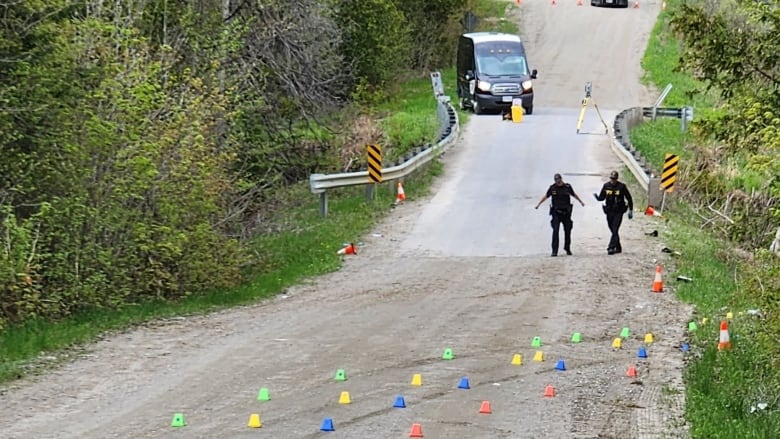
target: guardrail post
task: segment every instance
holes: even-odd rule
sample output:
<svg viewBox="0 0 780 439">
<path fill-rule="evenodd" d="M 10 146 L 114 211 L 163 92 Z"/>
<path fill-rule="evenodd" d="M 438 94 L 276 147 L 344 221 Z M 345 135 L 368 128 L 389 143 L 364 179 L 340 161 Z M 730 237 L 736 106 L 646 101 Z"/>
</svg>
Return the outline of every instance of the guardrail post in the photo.
<svg viewBox="0 0 780 439">
<path fill-rule="evenodd" d="M 367 184 L 365 194 L 367 203 L 373 201 L 375 196 L 375 188 L 376 184 L 374 183 L 372 184 Z"/>
<path fill-rule="evenodd" d="M 660 185 L 661 183 L 661 177 L 651 177 L 649 180 L 647 197 L 648 205 L 655 207 L 660 209 L 663 198 L 663 192 Z"/>
<path fill-rule="evenodd" d="M 324 191 L 320 193 L 319 201 L 320 201 L 319 205 L 320 215 L 323 217 L 327 216 L 328 210 L 328 200 L 327 191 Z"/>
<path fill-rule="evenodd" d="M 682 132 L 685 132 L 687 128 L 687 122 L 691 121 L 693 118 L 693 108 L 691 107 L 686 106 L 681 108 L 681 128 Z"/>
</svg>

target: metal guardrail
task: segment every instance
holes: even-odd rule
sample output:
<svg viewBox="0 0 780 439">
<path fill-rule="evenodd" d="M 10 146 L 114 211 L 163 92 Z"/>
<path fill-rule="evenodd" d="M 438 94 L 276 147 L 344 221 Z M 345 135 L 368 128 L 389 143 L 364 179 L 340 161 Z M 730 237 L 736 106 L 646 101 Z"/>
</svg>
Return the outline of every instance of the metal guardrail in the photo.
<svg viewBox="0 0 780 439">
<path fill-rule="evenodd" d="M 660 179 L 648 162 L 632 144 L 629 135 L 629 130 L 644 122 L 644 118 L 667 117 L 680 118 L 684 131 L 686 122 L 693 119 L 693 109 L 689 107 L 675 108 L 661 108 L 654 106 L 652 107 L 635 107 L 623 110 L 616 116 L 613 127 L 614 137 L 612 143 L 612 149 L 619 156 L 635 177 L 647 194 L 648 204 L 656 206 L 660 205 L 663 194 L 660 188 Z"/>
<path fill-rule="evenodd" d="M 400 164 L 382 169 L 382 182 L 398 180 L 409 175 L 420 167 L 448 149 L 457 138 L 459 130 L 459 121 L 457 113 L 453 107 L 448 96 L 440 95 L 437 99 L 437 112 L 440 122 L 439 136 L 437 143 L 428 145 L 415 149 L 414 155 L 410 157 Z M 327 190 L 330 189 L 350 186 L 375 184 L 369 180 L 368 170 L 333 174 L 311 174 L 309 180 L 312 193 L 320 195 L 320 212 L 322 216 L 326 216 L 328 207 L 327 198 Z"/>
<path fill-rule="evenodd" d="M 650 179 L 653 174 L 652 170 L 647 162 L 636 149 L 631 142 L 629 136 L 629 130 L 642 123 L 643 115 L 643 109 L 639 107 L 633 107 L 622 111 L 616 116 L 613 127 L 614 135 L 612 145 L 612 149 L 622 160 L 646 192 L 649 188 Z"/>
<path fill-rule="evenodd" d="M 643 116 L 648 117 L 658 116 L 665 117 L 673 117 L 678 118 L 682 117 L 685 108 L 653 107 L 655 108 L 642 107 L 642 112 Z"/>
</svg>

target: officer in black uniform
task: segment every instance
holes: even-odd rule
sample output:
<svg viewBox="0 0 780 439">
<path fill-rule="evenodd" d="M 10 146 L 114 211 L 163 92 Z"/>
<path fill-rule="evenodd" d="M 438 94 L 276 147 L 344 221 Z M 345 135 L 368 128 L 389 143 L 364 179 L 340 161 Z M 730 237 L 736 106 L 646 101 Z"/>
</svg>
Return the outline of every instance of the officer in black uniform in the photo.
<svg viewBox="0 0 780 439">
<path fill-rule="evenodd" d="M 617 171 L 612 171 L 610 175 L 610 180 L 603 185 L 599 194 L 593 194 L 597 201 L 606 201 L 602 207 L 606 217 L 607 223 L 611 233 L 611 236 L 607 251 L 609 255 L 617 254 L 622 252 L 619 234 L 619 229 L 622 222 L 623 215 L 627 210 L 629 219 L 633 219 L 633 199 L 626 185 L 618 180 L 619 175 Z"/>
<path fill-rule="evenodd" d="M 564 183 L 560 174 L 556 173 L 554 176 L 554 184 L 552 184 L 541 198 L 535 207 L 536 210 L 548 197 L 552 199 L 550 208 L 551 224 L 553 230 L 552 239 L 552 252 L 551 256 L 557 256 L 559 244 L 559 226 L 563 223 L 565 237 L 564 238 L 564 249 L 568 255 L 572 255 L 571 248 L 571 231 L 573 224 L 571 217 L 573 207 L 569 197 L 573 197 L 579 201 L 583 207 L 584 203 L 577 195 L 569 183 Z"/>
</svg>

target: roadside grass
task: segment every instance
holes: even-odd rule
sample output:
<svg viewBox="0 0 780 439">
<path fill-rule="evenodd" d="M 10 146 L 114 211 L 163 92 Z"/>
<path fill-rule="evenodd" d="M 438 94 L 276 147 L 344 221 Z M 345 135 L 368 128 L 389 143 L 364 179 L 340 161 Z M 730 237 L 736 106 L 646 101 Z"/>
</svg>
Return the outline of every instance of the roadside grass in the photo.
<svg viewBox="0 0 780 439">
<path fill-rule="evenodd" d="M 780 430 L 780 376 L 778 372 L 777 323 L 765 318 L 761 308 L 774 305 L 762 301 L 747 285 L 761 276 L 758 262 L 707 231 L 702 219 L 693 208 L 672 195 L 667 197 L 666 224 L 661 236 L 667 246 L 682 255 L 671 257 L 667 271 L 675 274 L 667 283 L 680 299 L 696 306 L 693 320 L 699 327 L 687 335 L 692 349 L 687 357 L 686 380 L 686 416 L 694 438 L 720 439 L 777 437 Z M 662 11 L 651 37 L 643 63 L 646 72 L 645 79 L 661 89 L 670 81 L 674 86 L 663 106 L 695 105 L 699 114 L 708 114 L 718 102 L 715 93 L 704 93 L 702 84 L 697 83 L 687 74 L 675 71 L 679 55 L 679 42 L 667 31 L 666 22 L 668 15 L 683 0 L 669 0 L 666 12 Z M 631 132 L 632 143 L 648 158 L 655 169 L 660 169 L 665 152 L 679 154 L 682 160 L 691 159 L 691 153 L 685 146 L 697 140 L 688 133 L 681 133 L 679 120 L 659 120 L 653 123 L 644 123 Z M 726 319 L 728 311 L 734 314 L 729 326 L 733 349 L 721 352 L 717 350 L 720 322 Z M 692 278 L 692 282 L 677 281 L 676 274 Z M 767 404 L 764 410 L 760 404 Z"/>
<path fill-rule="evenodd" d="M 641 151 L 643 156 L 647 159 L 653 170 L 660 172 L 663 167 L 666 153 L 679 155 L 682 164 L 693 155 L 685 146 L 691 141 L 690 131 L 682 132 L 679 120 L 674 118 L 657 118 L 656 121 L 646 121 L 629 132 L 631 142 Z"/>
<path fill-rule="evenodd" d="M 687 222 L 685 218 L 696 218 L 695 212 L 681 203 L 671 207 L 674 217 L 663 237 L 666 243 L 682 254 L 672 260 L 674 272 L 693 279 L 691 283 L 673 280 L 671 284 L 680 299 L 696 305 L 696 312 L 692 321 L 697 322 L 697 329 L 688 335 L 693 349 L 685 373 L 686 389 L 686 410 L 693 437 L 698 438 L 773 438 L 780 429 L 780 417 L 777 412 L 778 394 L 778 375 L 772 364 L 777 361 L 763 343 L 761 334 L 766 332 L 765 322 L 749 311 L 759 309 L 755 299 L 745 292 L 742 286 L 747 273 L 724 242 L 713 239 L 696 224 Z M 726 321 L 729 311 L 734 317 L 729 322 L 729 331 L 733 348 L 719 353 L 717 348 L 721 321 Z M 769 408 L 765 411 L 758 408 L 759 403 L 767 403 Z"/>
<path fill-rule="evenodd" d="M 433 96 L 432 81 L 429 77 L 411 79 L 399 85 L 399 91 L 378 106 L 378 110 L 385 115 L 381 122 L 388 144 L 388 159 L 395 160 L 417 147 L 434 141 L 439 127 L 439 120 L 437 116 L 437 104 Z"/>
</svg>

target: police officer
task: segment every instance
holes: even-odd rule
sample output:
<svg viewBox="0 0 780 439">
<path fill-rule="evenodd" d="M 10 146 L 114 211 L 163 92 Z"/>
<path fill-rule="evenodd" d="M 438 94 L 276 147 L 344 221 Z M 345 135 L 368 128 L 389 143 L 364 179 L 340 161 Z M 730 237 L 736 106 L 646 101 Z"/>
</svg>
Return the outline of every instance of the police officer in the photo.
<svg viewBox="0 0 780 439">
<path fill-rule="evenodd" d="M 619 229 L 622 222 L 623 215 L 627 210 L 629 219 L 633 219 L 633 199 L 626 185 L 618 180 L 619 175 L 617 171 L 610 172 L 610 180 L 603 185 L 599 194 L 593 194 L 597 201 L 606 201 L 602 207 L 606 217 L 607 223 L 611 233 L 611 236 L 607 251 L 609 255 L 617 254 L 622 252 L 619 234 Z"/>
<path fill-rule="evenodd" d="M 552 198 L 550 209 L 552 232 L 552 252 L 551 256 L 557 256 L 559 245 L 559 230 L 560 224 L 563 224 L 564 230 L 564 249 L 568 255 L 573 255 L 570 248 L 571 242 L 571 231 L 573 224 L 571 217 L 573 207 L 569 197 L 573 197 L 580 202 L 583 207 L 585 205 L 575 192 L 569 183 L 564 183 L 560 174 L 556 173 L 554 176 L 554 183 L 547 190 L 535 207 L 536 210 L 547 198 Z"/>
</svg>

